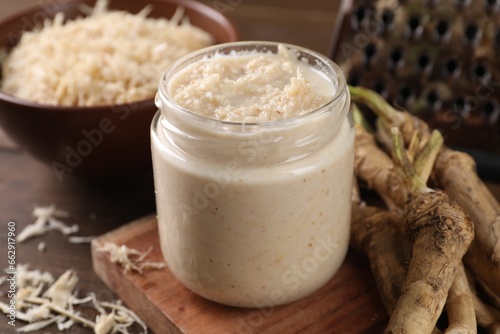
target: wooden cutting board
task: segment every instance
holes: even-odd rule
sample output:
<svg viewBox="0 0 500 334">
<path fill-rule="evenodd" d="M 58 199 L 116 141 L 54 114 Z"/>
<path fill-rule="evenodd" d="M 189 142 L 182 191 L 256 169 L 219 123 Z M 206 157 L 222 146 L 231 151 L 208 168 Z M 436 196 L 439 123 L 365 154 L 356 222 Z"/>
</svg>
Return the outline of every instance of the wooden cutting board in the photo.
<svg viewBox="0 0 500 334">
<path fill-rule="evenodd" d="M 217 304 L 201 298 L 185 288 L 173 276 L 167 268 L 159 270 L 149 270 L 141 274 L 124 272 L 122 267 L 111 262 L 108 253 L 95 251 L 107 242 L 112 242 L 145 252 L 152 245 L 153 250 L 146 259 L 150 261 L 162 261 L 158 235 L 156 217 L 151 215 L 130 223 L 93 240 L 92 245 L 92 257 L 94 270 L 101 279 L 123 300 L 125 304 L 139 315 L 154 333 L 159 334 L 175 333 L 192 334 L 232 334 L 267 333 L 290 334 L 301 333 L 308 334 L 331 333 L 382 333 L 388 319 L 384 308 L 380 300 L 366 260 L 357 254 L 350 252 L 339 271 L 329 283 L 311 296 L 288 305 L 261 309 L 242 309 Z"/>
</svg>

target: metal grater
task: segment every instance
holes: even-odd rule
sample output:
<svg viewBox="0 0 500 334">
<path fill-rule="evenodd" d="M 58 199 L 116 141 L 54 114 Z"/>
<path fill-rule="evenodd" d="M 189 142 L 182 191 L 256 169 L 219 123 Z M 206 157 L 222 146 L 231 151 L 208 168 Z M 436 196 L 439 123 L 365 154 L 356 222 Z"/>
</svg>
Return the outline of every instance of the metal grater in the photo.
<svg viewBox="0 0 500 334">
<path fill-rule="evenodd" d="M 398 105 L 423 118 L 434 128 L 441 129 L 449 146 L 468 151 L 477 159 L 479 170 L 496 179 L 500 179 L 500 0 L 433 0 L 398 1 L 394 0 L 369 1 L 365 0 L 342 0 L 333 37 L 330 57 L 341 66 L 350 84 L 370 88 L 380 93 L 394 105 Z"/>
</svg>

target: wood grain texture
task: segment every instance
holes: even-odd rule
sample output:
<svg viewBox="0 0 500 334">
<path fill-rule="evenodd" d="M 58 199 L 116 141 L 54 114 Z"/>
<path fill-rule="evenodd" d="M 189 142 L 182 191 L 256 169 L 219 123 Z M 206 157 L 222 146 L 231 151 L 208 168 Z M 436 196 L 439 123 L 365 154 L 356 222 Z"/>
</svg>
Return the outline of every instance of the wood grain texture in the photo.
<svg viewBox="0 0 500 334">
<path fill-rule="evenodd" d="M 155 333 L 195 334 L 202 333 L 233 334 L 242 333 L 276 333 L 285 334 L 306 333 L 310 334 L 329 333 L 374 333 L 382 331 L 387 321 L 387 316 L 380 301 L 366 262 L 356 254 L 350 252 L 339 271 L 329 283 L 311 296 L 288 305 L 273 307 L 246 309 L 230 307 L 211 302 L 194 294 L 177 281 L 167 268 L 159 270 L 148 270 L 142 274 L 134 273 L 125 273 L 121 266 L 110 262 L 109 253 L 97 251 L 108 241 L 145 252 L 151 245 L 153 249 L 147 259 L 151 261 L 162 261 L 155 215 L 151 215 L 125 225 L 94 240 L 92 244 L 93 267 L 98 276 L 131 308 L 142 318 Z"/>
</svg>

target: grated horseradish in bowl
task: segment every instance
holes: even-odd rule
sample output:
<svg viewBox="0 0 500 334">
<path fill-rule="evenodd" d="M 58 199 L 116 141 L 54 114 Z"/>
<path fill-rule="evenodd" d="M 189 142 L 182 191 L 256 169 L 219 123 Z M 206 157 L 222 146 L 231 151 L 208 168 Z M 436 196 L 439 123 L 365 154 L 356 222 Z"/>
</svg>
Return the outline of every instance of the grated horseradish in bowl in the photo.
<svg viewBox="0 0 500 334">
<path fill-rule="evenodd" d="M 56 177 L 61 181 L 69 175 L 91 178 L 105 178 L 131 175 L 150 170 L 150 152 L 149 127 L 156 108 L 153 101 L 159 76 L 169 64 L 185 54 L 208 45 L 237 40 L 235 28 L 224 16 L 211 7 L 190 0 L 112 1 L 85 1 L 58 2 L 47 6 L 40 5 L 0 21 L 0 47 L 3 51 L 0 91 L 0 125 L 13 139 L 38 159 L 50 165 Z"/>
</svg>

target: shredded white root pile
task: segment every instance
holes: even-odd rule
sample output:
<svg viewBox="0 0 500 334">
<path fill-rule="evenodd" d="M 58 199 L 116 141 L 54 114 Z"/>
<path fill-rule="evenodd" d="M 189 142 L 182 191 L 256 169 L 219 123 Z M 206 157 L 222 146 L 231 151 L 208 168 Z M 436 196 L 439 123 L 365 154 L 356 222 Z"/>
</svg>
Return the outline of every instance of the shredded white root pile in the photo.
<svg viewBox="0 0 500 334">
<path fill-rule="evenodd" d="M 70 216 L 69 212 L 58 210 L 54 204 L 47 207 L 36 207 L 33 212 L 33 215 L 36 219 L 34 223 L 26 226 L 19 234 L 17 237 L 17 242 L 21 243 L 31 238 L 43 235 L 50 231 L 57 231 L 65 235 L 69 235 L 79 231 L 79 226 L 75 224 L 70 226 L 59 220 L 58 218 L 66 218 Z M 94 236 L 68 236 L 68 242 L 75 244 L 90 243 L 94 238 Z M 37 247 L 38 251 L 43 252 L 47 246 L 45 242 L 41 241 Z"/>
<path fill-rule="evenodd" d="M 142 333 L 147 333 L 147 327 L 136 314 L 127 308 L 119 301 L 112 303 L 97 300 L 95 294 L 91 293 L 85 298 L 77 298 L 75 290 L 78 283 L 78 275 L 72 270 L 68 270 L 56 279 L 49 273 L 38 270 L 29 270 L 28 265 L 18 264 L 16 268 L 16 318 L 29 324 L 16 329 L 19 333 L 36 331 L 47 327 L 55 323 L 59 331 L 64 331 L 77 324 L 90 328 L 97 334 L 119 333 L 130 334 L 131 326 L 138 324 L 142 329 Z M 49 231 L 58 231 L 65 235 L 73 234 L 79 230 L 77 225 L 68 226 L 55 217 L 68 217 L 70 213 L 56 209 L 55 204 L 47 207 L 36 207 L 32 213 L 36 220 L 33 224 L 27 226 L 18 236 L 17 241 L 21 243 L 33 237 L 42 235 Z M 144 252 L 111 243 L 107 243 L 97 251 L 105 251 L 110 253 L 112 262 L 121 264 L 126 271 L 136 271 L 140 273 L 146 269 L 160 269 L 166 266 L 164 262 L 150 262 L 144 260 L 153 248 Z M 95 321 L 83 317 L 76 308 L 80 305 L 91 303 L 97 315 Z M 72 236 L 67 240 L 72 243 L 88 243 L 95 237 L 89 236 Z M 0 311 L 5 314 L 10 314 L 9 305 L 0 300 Z M 4 284 L 9 276 L 0 276 L 0 287 Z M 38 244 L 38 250 L 43 251 L 46 246 L 43 241 Z M 0 291 L 0 296 L 8 294 Z"/>
<path fill-rule="evenodd" d="M 121 301 L 111 303 L 97 300 L 95 294 L 91 293 L 86 297 L 80 299 L 76 295 L 75 289 L 78 282 L 78 277 L 74 271 L 68 270 L 55 281 L 50 273 L 37 270 L 28 270 L 28 265 L 17 265 L 16 319 L 29 323 L 17 329 L 17 332 L 30 332 L 42 329 L 55 323 L 60 331 L 68 330 L 77 323 L 93 330 L 95 334 L 103 334 L 114 333 L 131 334 L 132 326 L 137 323 L 142 329 L 142 333 L 147 333 L 147 327 L 134 312 L 122 305 Z M 85 318 L 78 312 L 77 307 L 84 304 L 90 304 L 97 314 L 95 321 Z M 0 311 L 9 315 L 9 305 L 0 301 Z M 0 282 L 5 281 L 7 277 L 0 277 Z"/>
<path fill-rule="evenodd" d="M 53 105 L 76 106 L 90 106 L 119 104 L 142 100 L 154 96 L 161 73 L 174 61 L 191 52 L 215 43 L 213 37 L 206 32 L 192 25 L 184 14 L 184 9 L 179 7 L 171 20 L 146 18 L 152 8 L 148 6 L 136 15 L 122 11 L 111 11 L 107 10 L 109 0 L 98 0 L 94 8 L 86 12 L 90 15 L 65 22 L 63 14 L 59 12 L 52 22 L 47 21 L 42 28 L 24 33 L 19 43 L 6 58 L 2 65 L 3 81 L 0 88 L 3 92 L 25 99 Z"/>
<path fill-rule="evenodd" d="M 67 235 L 78 232 L 79 228 L 76 224 L 69 226 L 56 218 L 65 218 L 69 216 L 68 212 L 63 211 L 56 209 L 55 205 L 51 205 L 47 207 L 36 207 L 33 212 L 33 215 L 36 219 L 34 223 L 26 226 L 19 234 L 17 237 L 17 242 L 21 243 L 33 237 L 42 235 L 50 231 L 57 231 L 65 235 Z"/>
<path fill-rule="evenodd" d="M 120 264 L 124 269 L 125 272 L 134 271 L 142 273 L 143 270 L 150 269 L 160 269 L 166 267 L 166 264 L 163 262 L 155 262 L 145 261 L 145 259 L 152 250 L 150 247 L 146 252 L 141 252 L 135 249 L 129 248 L 125 245 L 120 246 L 113 243 L 105 243 L 105 245 L 95 250 L 102 252 L 107 252 L 110 254 L 110 258 L 111 262 Z"/>
</svg>

